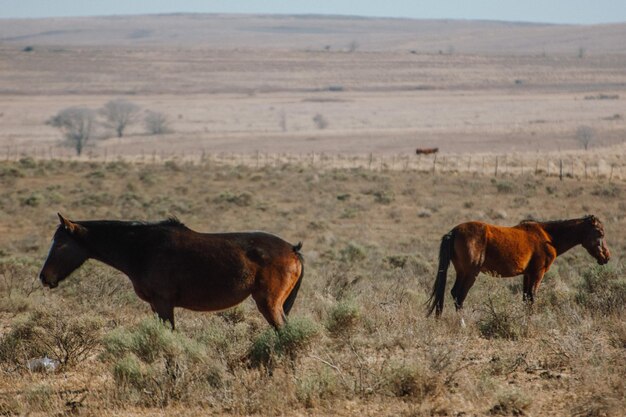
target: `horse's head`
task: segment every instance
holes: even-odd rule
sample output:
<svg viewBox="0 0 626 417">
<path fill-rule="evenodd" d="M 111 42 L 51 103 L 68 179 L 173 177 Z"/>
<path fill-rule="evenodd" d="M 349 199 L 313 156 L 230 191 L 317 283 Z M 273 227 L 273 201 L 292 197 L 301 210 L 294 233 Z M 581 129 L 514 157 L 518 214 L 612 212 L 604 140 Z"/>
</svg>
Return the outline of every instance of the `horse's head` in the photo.
<svg viewBox="0 0 626 417">
<path fill-rule="evenodd" d="M 86 229 L 82 226 L 69 220 L 58 214 L 60 220 L 60 224 L 53 238 L 49 253 L 40 273 L 40 279 L 43 285 L 52 288 L 57 287 L 59 283 L 85 262 L 88 258 L 88 253 L 78 241 L 86 234 Z"/>
<path fill-rule="evenodd" d="M 588 252 L 592 256 L 597 260 L 598 264 L 603 265 L 609 261 L 610 257 L 610 252 L 607 245 L 606 246 L 605 237 L 604 226 L 597 217 L 592 215 L 585 217 L 585 233 L 583 239 L 582 245 Z"/>
</svg>

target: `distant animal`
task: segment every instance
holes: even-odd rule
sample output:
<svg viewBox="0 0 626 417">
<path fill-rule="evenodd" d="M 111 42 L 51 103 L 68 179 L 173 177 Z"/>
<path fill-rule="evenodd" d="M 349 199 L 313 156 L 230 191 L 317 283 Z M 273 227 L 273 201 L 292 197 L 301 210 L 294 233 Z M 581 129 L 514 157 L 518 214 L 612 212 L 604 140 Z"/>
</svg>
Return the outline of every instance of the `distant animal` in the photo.
<svg viewBox="0 0 626 417">
<path fill-rule="evenodd" d="M 440 150 L 439 149 L 438 147 L 434 148 L 417 148 L 416 150 L 416 154 L 419 155 L 435 154 L 436 153 Z"/>
<path fill-rule="evenodd" d="M 98 260 L 128 275 L 139 298 L 149 303 L 155 313 L 174 328 L 174 306 L 197 311 L 211 311 L 222 310 L 237 305 L 251 295 L 260 311 L 268 322 L 277 329 L 283 326 L 295 300 L 304 275 L 303 259 L 300 250 L 303 244 L 292 245 L 276 236 L 262 232 L 220 233 L 198 233 L 188 228 L 175 218 L 153 223 L 102 220 L 88 221 L 71 221 L 58 214 L 60 223 L 54 235 L 49 253 L 40 273 L 40 280 L 44 286 L 54 288 L 89 258 Z"/>
<path fill-rule="evenodd" d="M 435 312 L 437 317 L 443 311 L 447 272 L 451 260 L 456 270 L 456 280 L 451 292 L 457 310 L 461 309 L 464 301 L 478 274 L 482 272 L 501 277 L 508 277 L 523 275 L 523 299 L 532 304 L 542 279 L 557 256 L 578 245 L 582 245 L 593 258 L 602 266 L 610 260 L 610 252 L 606 244 L 604 226 L 596 216 L 589 215 L 582 218 L 567 220 L 542 222 L 524 221 L 513 227 L 502 227 L 475 221 L 460 224 L 443 236 L 440 247 L 438 271 L 431 295 L 428 301 L 428 316 Z"/>
</svg>

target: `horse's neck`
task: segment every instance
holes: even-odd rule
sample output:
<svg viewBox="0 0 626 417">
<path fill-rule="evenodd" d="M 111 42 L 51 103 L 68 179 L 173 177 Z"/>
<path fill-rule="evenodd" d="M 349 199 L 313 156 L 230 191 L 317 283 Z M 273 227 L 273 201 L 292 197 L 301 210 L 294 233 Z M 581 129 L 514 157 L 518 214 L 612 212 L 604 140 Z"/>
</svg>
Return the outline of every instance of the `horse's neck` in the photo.
<svg viewBox="0 0 626 417">
<path fill-rule="evenodd" d="M 91 257 L 117 269 L 128 275 L 131 273 L 131 266 L 130 257 L 134 246 L 127 230 L 121 229 L 109 231 L 106 233 L 95 231 L 94 238 L 88 240 L 85 243 L 89 250 Z"/>
<path fill-rule="evenodd" d="M 581 228 L 583 224 L 580 220 L 576 219 L 577 220 L 568 220 L 561 222 L 544 223 L 544 229 L 550 236 L 557 251 L 557 256 L 582 243 L 582 237 Z"/>
</svg>

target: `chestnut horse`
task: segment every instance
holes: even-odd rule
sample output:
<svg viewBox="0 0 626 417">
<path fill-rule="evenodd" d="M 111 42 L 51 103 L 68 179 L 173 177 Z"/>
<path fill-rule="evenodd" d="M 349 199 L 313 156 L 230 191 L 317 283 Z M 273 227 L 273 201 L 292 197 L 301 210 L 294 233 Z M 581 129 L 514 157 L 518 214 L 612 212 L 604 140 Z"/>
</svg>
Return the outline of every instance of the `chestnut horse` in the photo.
<svg viewBox="0 0 626 417">
<path fill-rule="evenodd" d="M 604 240 L 604 228 L 599 219 L 591 215 L 578 219 L 545 222 L 525 221 L 513 227 L 502 227 L 474 221 L 458 225 L 442 238 L 440 247 L 438 272 L 431 296 L 428 301 L 428 316 L 434 311 L 438 317 L 443 310 L 447 271 L 451 260 L 456 270 L 456 280 L 451 292 L 457 310 L 461 309 L 468 292 L 474 283 L 479 272 L 504 277 L 523 275 L 523 299 L 532 304 L 541 280 L 557 256 L 578 245 L 582 245 L 590 255 L 594 257 L 600 265 L 606 264 L 610 257 L 610 252 Z"/>
<path fill-rule="evenodd" d="M 294 246 L 274 235 L 260 232 L 207 234 L 192 231 L 174 218 L 155 223 L 115 221 L 70 221 L 59 214 L 60 224 L 54 235 L 52 245 L 40 274 L 43 285 L 53 288 L 91 257 L 127 274 L 137 295 L 149 304 L 163 321 L 169 321 L 174 329 L 174 306 L 197 311 L 211 311 L 222 310 L 237 305 L 251 295 L 260 311 L 268 322 L 277 329 L 283 325 L 297 295 L 304 273 L 300 242 Z"/>
<path fill-rule="evenodd" d="M 437 147 L 435 148 L 418 148 L 416 149 L 416 153 L 417 155 L 421 155 L 436 154 L 439 150 L 439 148 Z"/>
</svg>

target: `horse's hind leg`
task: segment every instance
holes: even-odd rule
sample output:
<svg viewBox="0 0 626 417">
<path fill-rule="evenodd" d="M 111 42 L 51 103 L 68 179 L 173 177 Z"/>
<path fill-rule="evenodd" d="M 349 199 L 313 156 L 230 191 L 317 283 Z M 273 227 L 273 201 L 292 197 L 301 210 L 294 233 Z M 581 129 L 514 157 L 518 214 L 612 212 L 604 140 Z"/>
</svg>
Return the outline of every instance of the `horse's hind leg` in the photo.
<svg viewBox="0 0 626 417">
<path fill-rule="evenodd" d="M 270 324 L 277 329 L 281 328 L 286 323 L 287 319 L 283 307 L 285 302 L 293 290 L 302 272 L 302 267 L 299 262 L 295 262 L 286 266 L 281 266 L 274 268 L 269 268 L 261 272 L 257 279 L 259 283 L 257 290 L 251 294 L 256 303 L 259 310 Z"/>
<path fill-rule="evenodd" d="M 265 318 L 274 328 L 279 329 L 286 323 L 286 317 L 283 311 L 282 304 L 282 300 L 279 300 L 278 297 L 272 297 L 267 294 L 261 294 L 253 293 L 252 296 L 256 303 L 257 307 Z"/>
<path fill-rule="evenodd" d="M 451 291 L 452 296 L 454 300 L 457 311 L 462 309 L 464 301 L 469 291 L 475 282 L 476 278 L 478 274 L 473 272 L 467 273 L 458 273 L 453 287 Z"/>
</svg>

